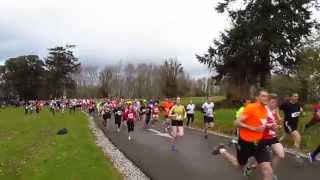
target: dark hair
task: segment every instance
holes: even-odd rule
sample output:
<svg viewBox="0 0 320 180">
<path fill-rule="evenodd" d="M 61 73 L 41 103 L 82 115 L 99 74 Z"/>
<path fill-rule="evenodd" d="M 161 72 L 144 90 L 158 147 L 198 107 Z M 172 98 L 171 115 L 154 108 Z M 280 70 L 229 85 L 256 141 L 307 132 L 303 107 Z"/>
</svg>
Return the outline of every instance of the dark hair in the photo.
<svg viewBox="0 0 320 180">
<path fill-rule="evenodd" d="M 268 90 L 262 88 L 258 90 L 256 96 L 258 96 L 263 92 L 269 93 L 268 92 Z"/>
</svg>

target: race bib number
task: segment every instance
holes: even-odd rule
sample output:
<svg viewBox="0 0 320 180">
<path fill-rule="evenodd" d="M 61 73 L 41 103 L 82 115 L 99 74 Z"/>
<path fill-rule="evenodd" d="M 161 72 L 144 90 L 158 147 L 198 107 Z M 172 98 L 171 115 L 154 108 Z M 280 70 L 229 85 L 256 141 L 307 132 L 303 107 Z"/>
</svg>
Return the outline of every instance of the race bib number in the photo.
<svg viewBox="0 0 320 180">
<path fill-rule="evenodd" d="M 300 112 L 294 112 L 296 113 L 292 113 L 291 116 L 293 118 L 299 117 L 300 116 Z"/>
<path fill-rule="evenodd" d="M 133 113 L 129 113 L 128 116 L 129 119 L 133 119 L 134 117 Z"/>
<path fill-rule="evenodd" d="M 121 111 L 117 111 L 117 115 L 120 115 L 118 116 L 122 115 L 122 112 Z"/>
<path fill-rule="evenodd" d="M 156 107 L 154 110 L 155 113 L 158 113 L 159 111 L 158 107 L 157 109 Z"/>
</svg>

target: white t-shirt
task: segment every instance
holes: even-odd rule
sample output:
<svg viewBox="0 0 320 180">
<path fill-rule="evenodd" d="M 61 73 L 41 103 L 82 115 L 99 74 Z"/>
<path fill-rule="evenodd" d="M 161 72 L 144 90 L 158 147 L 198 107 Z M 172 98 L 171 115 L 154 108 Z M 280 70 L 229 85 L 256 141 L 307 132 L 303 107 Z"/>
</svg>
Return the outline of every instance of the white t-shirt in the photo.
<svg viewBox="0 0 320 180">
<path fill-rule="evenodd" d="M 186 110 L 187 110 L 187 114 L 194 114 L 195 105 L 193 104 L 188 104 Z"/>
<path fill-rule="evenodd" d="M 213 102 L 209 103 L 205 102 L 202 106 L 203 111 L 205 112 L 205 116 L 209 117 L 213 117 L 214 115 L 214 104 Z"/>
</svg>

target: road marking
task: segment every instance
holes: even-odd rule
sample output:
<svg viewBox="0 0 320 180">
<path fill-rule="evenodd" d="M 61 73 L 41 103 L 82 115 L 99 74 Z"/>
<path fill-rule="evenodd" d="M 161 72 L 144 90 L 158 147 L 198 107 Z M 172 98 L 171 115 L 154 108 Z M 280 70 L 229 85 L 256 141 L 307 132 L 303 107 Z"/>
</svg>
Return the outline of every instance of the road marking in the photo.
<svg viewBox="0 0 320 180">
<path fill-rule="evenodd" d="M 173 139 L 173 137 L 167 133 L 163 133 L 157 130 L 153 129 L 147 129 L 150 131 L 155 133 L 156 135 L 169 138 L 172 139 Z"/>
</svg>

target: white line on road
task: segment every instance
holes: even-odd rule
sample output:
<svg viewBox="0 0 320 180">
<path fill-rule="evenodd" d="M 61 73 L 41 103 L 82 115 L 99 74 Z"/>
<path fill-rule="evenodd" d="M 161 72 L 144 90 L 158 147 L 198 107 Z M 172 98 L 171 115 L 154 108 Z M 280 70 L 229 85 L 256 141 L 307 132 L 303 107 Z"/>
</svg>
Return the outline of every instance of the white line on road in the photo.
<svg viewBox="0 0 320 180">
<path fill-rule="evenodd" d="M 153 129 L 147 129 L 150 131 L 155 133 L 156 135 L 169 138 L 172 139 L 173 139 L 173 137 L 167 133 L 163 133 L 157 130 Z"/>
</svg>

